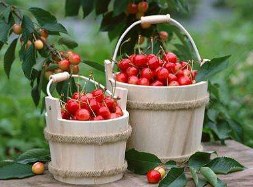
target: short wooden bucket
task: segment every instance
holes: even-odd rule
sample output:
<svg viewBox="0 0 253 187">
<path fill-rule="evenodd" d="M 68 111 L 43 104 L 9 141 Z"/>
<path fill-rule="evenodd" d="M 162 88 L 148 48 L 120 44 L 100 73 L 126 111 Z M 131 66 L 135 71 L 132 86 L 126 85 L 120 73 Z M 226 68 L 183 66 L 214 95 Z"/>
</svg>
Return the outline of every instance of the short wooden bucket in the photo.
<svg viewBox="0 0 253 187">
<path fill-rule="evenodd" d="M 125 156 L 126 142 L 131 133 L 131 128 L 128 124 L 128 120 L 129 116 L 127 111 L 123 110 L 124 116 L 115 119 L 99 121 L 85 121 L 87 122 L 69 120 L 65 120 L 61 118 L 59 99 L 48 96 L 46 98 L 46 127 L 44 130 L 44 134 L 49 143 L 51 156 L 51 161 L 49 164 L 49 170 L 53 175 L 55 179 L 66 183 L 75 184 L 100 184 L 112 182 L 121 179 L 125 170 L 127 169 L 127 164 L 125 160 Z M 118 89 L 118 94 L 127 94 L 126 90 Z"/>
<path fill-rule="evenodd" d="M 208 83 L 205 81 L 194 84 L 185 86 L 163 86 L 159 87 L 134 85 L 116 82 L 117 87 L 120 87 L 128 89 L 128 94 L 127 109 L 130 115 L 130 124 L 134 130 L 128 142 L 128 148 L 134 148 L 137 150 L 152 153 L 156 155 L 164 162 L 170 160 L 174 160 L 178 162 L 183 162 L 189 158 L 189 156 L 197 151 L 202 149 L 201 142 L 201 138 L 203 125 L 205 106 L 209 101 L 209 95 L 207 91 Z M 127 32 L 134 26 L 143 22 L 155 23 L 170 22 L 179 27 L 188 37 L 195 51 L 200 63 L 202 62 L 194 42 L 187 31 L 177 22 L 169 17 L 169 15 L 160 15 L 156 16 L 151 16 L 143 17 L 141 20 L 134 23 L 123 33 L 118 42 L 112 60 L 105 60 L 105 67 L 107 83 L 107 87 L 115 84 L 113 68 L 119 46 Z"/>
</svg>

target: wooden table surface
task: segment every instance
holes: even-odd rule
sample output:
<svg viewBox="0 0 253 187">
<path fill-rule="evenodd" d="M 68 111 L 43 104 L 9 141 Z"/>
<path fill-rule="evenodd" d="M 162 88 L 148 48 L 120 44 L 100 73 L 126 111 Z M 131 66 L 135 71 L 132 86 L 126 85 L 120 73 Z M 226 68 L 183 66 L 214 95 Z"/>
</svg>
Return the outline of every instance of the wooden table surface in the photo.
<svg viewBox="0 0 253 187">
<path fill-rule="evenodd" d="M 218 177 L 228 184 L 228 187 L 242 187 L 246 186 L 253 187 L 253 149 L 234 141 L 230 140 L 231 141 L 226 141 L 227 146 L 223 146 L 217 143 L 217 144 L 204 143 L 204 150 L 213 151 L 213 150 L 217 151 L 219 156 L 228 156 L 233 158 L 237 160 L 248 168 L 243 171 L 230 174 L 226 175 L 221 175 Z M 40 175 L 24 179 L 14 180 L 0 180 L 0 187 L 59 187 L 68 187 L 73 186 L 78 187 L 81 185 L 71 185 L 62 183 L 55 180 L 51 174 L 47 171 L 44 175 Z M 104 185 L 92 185 L 98 187 L 149 187 L 153 186 L 154 187 L 158 185 L 151 185 L 146 182 L 145 176 L 138 175 L 132 174 L 134 173 L 127 172 L 124 176 L 122 180 L 113 183 L 109 183 Z M 194 186 L 193 182 L 189 182 L 186 186 Z"/>
</svg>

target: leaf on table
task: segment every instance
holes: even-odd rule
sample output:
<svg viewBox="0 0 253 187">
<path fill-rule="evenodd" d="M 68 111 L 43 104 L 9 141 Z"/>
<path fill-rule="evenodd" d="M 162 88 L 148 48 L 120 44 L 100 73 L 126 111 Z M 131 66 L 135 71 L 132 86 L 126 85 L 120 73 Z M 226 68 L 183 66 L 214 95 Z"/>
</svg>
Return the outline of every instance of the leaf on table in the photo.
<svg viewBox="0 0 253 187">
<path fill-rule="evenodd" d="M 216 186 L 218 181 L 217 180 L 217 176 L 211 168 L 207 167 L 201 167 L 200 170 L 200 172 L 204 177 L 212 186 Z"/>
<path fill-rule="evenodd" d="M 0 179 L 13 179 L 17 178 L 19 179 L 29 177 L 34 175 L 32 171 L 32 166 L 27 164 L 22 164 L 14 162 L 11 163 L 0 167 Z"/>
<path fill-rule="evenodd" d="M 205 166 L 211 168 L 215 173 L 220 174 L 226 174 L 238 171 L 241 171 L 245 169 L 245 167 L 237 161 L 232 158 L 226 157 L 218 157 L 214 159 L 209 163 Z"/>
<path fill-rule="evenodd" d="M 59 37 L 58 44 L 62 45 L 60 44 L 62 44 L 66 46 L 71 49 L 73 49 L 77 47 L 78 45 L 79 44 L 70 38 L 65 37 L 61 37 L 60 39 Z"/>
<path fill-rule="evenodd" d="M 189 167 L 193 180 L 196 186 L 198 186 L 199 182 L 199 181 L 198 177 L 197 172 L 194 168 L 190 167 Z"/>
<path fill-rule="evenodd" d="M 216 187 L 227 187 L 227 184 L 218 178 L 217 181 L 217 183 Z"/>
<path fill-rule="evenodd" d="M 203 166 L 207 164 L 211 161 L 211 155 L 215 153 L 216 155 L 216 152 L 212 151 L 210 152 L 197 152 L 192 155 L 189 159 L 188 163 L 189 167 L 194 168 L 192 169 L 198 170 Z"/>
<path fill-rule="evenodd" d="M 15 59 L 15 52 L 16 46 L 18 39 L 17 37 L 16 39 L 14 39 L 8 48 L 4 56 L 4 69 L 6 74 L 8 78 L 10 77 L 10 73 L 12 65 Z"/>
<path fill-rule="evenodd" d="M 168 173 L 164 179 L 159 183 L 159 187 L 185 187 L 186 183 L 187 183 L 187 179 L 185 174 L 184 172 L 184 168 L 172 168 Z"/>
<path fill-rule="evenodd" d="M 78 15 L 81 4 L 81 0 L 67 0 L 65 2 L 65 16 L 76 16 Z M 91 0 L 88 1 L 92 2 Z M 82 0 L 83 1 L 85 0 Z"/>
<path fill-rule="evenodd" d="M 170 168 L 175 167 L 177 167 L 177 165 L 175 161 L 171 160 L 165 163 L 165 165 L 166 167 L 170 169 Z"/>
<path fill-rule="evenodd" d="M 161 160 L 156 156 L 152 154 L 143 152 L 140 152 L 134 149 L 131 149 L 127 151 L 125 156 L 128 163 L 128 169 L 133 172 L 135 173 L 144 175 L 145 174 L 150 170 L 156 167 L 161 164 Z"/>
<path fill-rule="evenodd" d="M 40 148 L 36 148 L 38 149 L 32 149 L 25 152 L 18 156 L 18 159 L 17 157 L 16 162 L 23 164 L 27 164 L 37 162 L 37 161 L 46 162 L 50 161 L 50 154 L 49 150 Z"/>
<path fill-rule="evenodd" d="M 227 68 L 228 64 L 228 60 L 230 56 L 230 55 L 222 57 L 212 59 L 212 60 L 206 62 L 202 65 L 198 71 L 198 73 L 196 79 L 197 82 L 204 81 L 210 78 L 216 74 L 217 73 L 221 71 L 222 71 Z"/>
</svg>

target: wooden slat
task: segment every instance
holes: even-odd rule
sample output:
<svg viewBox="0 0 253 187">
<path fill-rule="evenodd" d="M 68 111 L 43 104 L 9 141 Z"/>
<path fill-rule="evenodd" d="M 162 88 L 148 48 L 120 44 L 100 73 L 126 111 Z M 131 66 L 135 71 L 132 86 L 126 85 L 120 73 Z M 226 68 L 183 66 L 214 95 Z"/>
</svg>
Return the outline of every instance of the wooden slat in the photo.
<svg viewBox="0 0 253 187">
<path fill-rule="evenodd" d="M 247 169 L 241 172 L 236 172 L 231 174 L 225 175 L 220 175 L 219 177 L 228 184 L 228 187 L 253 187 L 253 149 L 252 149 L 237 142 L 233 141 L 227 141 L 227 145 L 223 146 L 217 143 L 213 144 L 208 143 L 204 144 L 204 149 L 209 151 L 214 150 L 218 152 L 219 156 L 227 156 L 232 157 L 242 163 Z M 25 187 L 67 187 L 74 186 L 59 182 L 53 179 L 52 175 L 47 172 L 45 173 L 47 174 L 19 180 L 0 180 L 0 187 L 10 187 L 14 186 Z M 93 187 L 150 187 L 154 187 L 158 185 L 153 185 L 147 184 L 145 176 L 136 175 L 132 173 L 127 172 L 122 180 L 116 182 L 103 185 L 96 185 Z M 195 185 L 192 183 L 193 182 L 190 182 L 186 185 L 190 187 Z M 80 187 L 82 186 L 76 185 L 74 187 Z"/>
</svg>

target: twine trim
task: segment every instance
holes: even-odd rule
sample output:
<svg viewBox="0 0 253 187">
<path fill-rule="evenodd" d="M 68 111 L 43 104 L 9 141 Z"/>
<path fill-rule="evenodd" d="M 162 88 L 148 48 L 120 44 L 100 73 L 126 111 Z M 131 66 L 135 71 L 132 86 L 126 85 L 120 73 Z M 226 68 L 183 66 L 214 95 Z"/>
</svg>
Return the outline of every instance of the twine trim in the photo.
<svg viewBox="0 0 253 187">
<path fill-rule="evenodd" d="M 188 101 L 173 102 L 167 103 L 153 103 L 155 102 L 149 103 L 143 102 L 139 102 L 128 100 L 127 102 L 127 106 L 129 109 L 133 109 L 150 110 L 157 111 L 166 110 L 164 111 L 173 110 L 188 110 L 201 107 L 201 106 L 206 105 L 209 103 L 209 94 L 204 97 L 199 99 Z"/>
<path fill-rule="evenodd" d="M 96 136 L 88 136 L 68 135 L 58 134 L 50 132 L 49 132 L 47 128 L 44 129 L 44 135 L 47 140 L 53 142 L 71 144 L 89 144 L 100 145 L 118 142 L 122 141 L 126 141 L 130 136 L 132 131 L 132 129 L 130 125 L 129 124 L 127 130 L 122 132 L 111 134 Z"/>
<path fill-rule="evenodd" d="M 203 151 L 203 147 L 201 144 L 197 151 L 193 152 L 189 154 L 177 157 L 162 157 L 159 159 L 163 162 L 161 163 L 165 163 L 169 161 L 170 160 L 172 160 L 179 164 L 181 164 L 187 162 L 192 155 L 196 152 L 199 151 Z"/>
<path fill-rule="evenodd" d="M 65 177 L 73 177 L 77 178 L 88 177 L 99 177 L 110 176 L 120 174 L 126 171 L 127 167 L 127 163 L 128 162 L 124 161 L 124 164 L 120 167 L 113 168 L 105 170 L 101 170 L 85 171 L 78 171 L 64 170 L 57 168 L 53 167 L 51 162 L 49 162 L 48 167 L 50 173 L 56 176 Z"/>
</svg>

